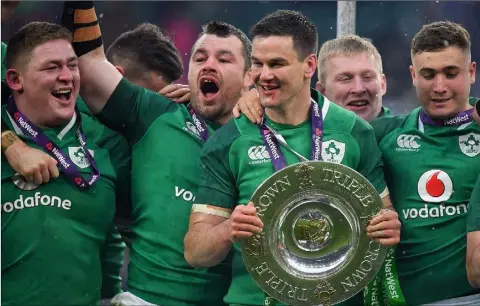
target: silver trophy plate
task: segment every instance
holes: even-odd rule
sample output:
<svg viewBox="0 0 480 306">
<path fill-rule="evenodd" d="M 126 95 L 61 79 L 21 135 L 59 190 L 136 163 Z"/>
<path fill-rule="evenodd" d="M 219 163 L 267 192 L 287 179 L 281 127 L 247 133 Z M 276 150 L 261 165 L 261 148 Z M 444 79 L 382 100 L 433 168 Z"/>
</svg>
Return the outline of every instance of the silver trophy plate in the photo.
<svg viewBox="0 0 480 306">
<path fill-rule="evenodd" d="M 369 220 L 381 210 L 382 202 L 379 195 L 369 181 L 356 171 L 340 164 L 318 161 L 308 161 L 289 166 L 275 173 L 259 186 L 251 198 L 257 209 L 257 214 L 264 224 L 263 232 L 241 242 L 243 258 L 247 269 L 254 280 L 263 291 L 276 300 L 289 305 L 334 305 L 350 298 L 365 288 L 379 270 L 386 256 L 387 248 L 367 237 L 366 230 Z"/>
</svg>

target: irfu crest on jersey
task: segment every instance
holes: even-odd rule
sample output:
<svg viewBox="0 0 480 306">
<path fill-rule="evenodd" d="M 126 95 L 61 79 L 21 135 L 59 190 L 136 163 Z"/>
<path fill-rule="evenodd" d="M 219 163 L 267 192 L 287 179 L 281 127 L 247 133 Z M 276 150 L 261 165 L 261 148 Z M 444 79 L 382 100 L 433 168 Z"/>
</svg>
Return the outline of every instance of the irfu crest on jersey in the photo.
<svg viewBox="0 0 480 306">
<path fill-rule="evenodd" d="M 339 142 L 335 140 L 330 140 L 322 143 L 322 159 L 325 161 L 337 163 L 341 163 L 344 157 L 345 153 L 345 143 Z"/>
<path fill-rule="evenodd" d="M 477 156 L 480 152 L 480 135 L 475 133 L 470 133 L 466 135 L 464 135 L 459 137 L 459 146 L 462 152 L 466 155 L 470 157 L 472 157 Z"/>
<path fill-rule="evenodd" d="M 69 156 L 72 161 L 80 168 L 86 168 L 90 166 L 90 162 L 86 156 L 84 151 L 82 147 L 69 147 Z M 94 155 L 94 151 L 93 150 L 89 150 L 89 151 L 93 158 Z"/>
</svg>

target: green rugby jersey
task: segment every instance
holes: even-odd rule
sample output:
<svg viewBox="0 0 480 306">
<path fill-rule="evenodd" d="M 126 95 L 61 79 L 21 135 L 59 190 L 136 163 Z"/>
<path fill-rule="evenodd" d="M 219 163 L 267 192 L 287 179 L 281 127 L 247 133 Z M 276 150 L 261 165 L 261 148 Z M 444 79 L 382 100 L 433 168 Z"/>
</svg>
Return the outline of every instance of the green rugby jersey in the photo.
<svg viewBox="0 0 480 306">
<path fill-rule="evenodd" d="M 479 176 L 476 182 L 469 204 L 468 217 L 467 230 L 468 232 L 479 231 L 480 229 L 480 176 Z"/>
<path fill-rule="evenodd" d="M 129 83 L 126 79 L 122 79 L 99 116 L 102 121 L 123 134 L 132 146 L 132 230 L 128 285 L 128 290 L 135 295 L 149 302 L 162 305 L 220 305 L 230 283 L 230 265 L 226 263 L 210 269 L 195 269 L 188 264 L 184 258 L 184 250 L 183 239 L 188 230 L 190 211 L 196 195 L 200 170 L 199 155 L 203 143 L 185 105 L 175 103 L 156 93 Z M 209 133 L 213 133 L 212 124 Z"/>
<path fill-rule="evenodd" d="M 372 122 L 384 160 L 385 177 L 390 193 L 391 199 L 402 223 L 401 239 L 396 251 L 397 270 L 401 287 L 408 305 L 416 305 L 475 293 L 467 281 L 465 264 L 466 248 L 466 222 L 468 203 L 474 185 L 480 171 L 480 127 L 473 122 L 458 126 L 433 126 L 421 123 L 419 119 L 420 109 L 416 109 L 406 116 L 380 118 Z"/>
<path fill-rule="evenodd" d="M 384 117 L 388 117 L 392 116 L 392 113 L 390 109 L 384 106 L 382 106 L 382 109 L 378 117 L 376 118 Z"/>
<path fill-rule="evenodd" d="M 3 80 L 5 79 L 6 71 L 6 57 L 7 45 L 3 42 L 1 42 L 1 80 Z"/>
<path fill-rule="evenodd" d="M 203 149 L 201 156 L 202 171 L 201 183 L 195 203 L 212 205 L 233 210 L 236 205 L 247 204 L 256 188 L 267 178 L 274 173 L 274 168 L 260 134 L 258 125 L 252 123 L 243 115 L 238 119 L 232 120 L 220 129 L 208 140 Z M 383 176 L 381 156 L 371 126 L 353 113 L 327 100 L 316 91 L 312 91 L 312 96 L 318 103 L 324 117 L 324 132 L 322 150 L 322 158 L 326 161 L 341 163 L 356 170 L 366 177 L 375 187 L 379 193 L 383 193 L 386 187 Z M 264 305 L 264 293 L 255 283 L 245 268 L 242 258 L 239 243 L 233 245 L 232 282 L 225 300 L 226 304 L 257 305 Z M 309 158 L 311 154 L 312 144 L 312 131 L 310 119 L 296 126 L 274 123 L 267 118 L 267 123 L 274 127 L 285 139 L 289 145 L 300 154 Z M 298 157 L 280 145 L 280 149 L 289 165 L 299 162 Z"/>
<path fill-rule="evenodd" d="M 116 206 L 126 205 L 129 200 L 129 157 L 123 147 L 129 145 L 111 131 L 89 117 L 81 114 L 87 147 L 92 153 L 101 176 L 96 184 L 85 190 L 76 189 L 65 175 L 39 186 L 26 182 L 13 171 L 2 154 L 2 164 L 1 222 L 2 246 L 2 305 L 24 305 L 28 304 L 49 305 L 95 305 L 103 293 L 105 297 L 117 293 L 121 287 L 119 274 L 122 262 L 108 255 L 121 253 L 124 245 L 115 239 L 118 235 L 113 224 Z M 78 120 L 72 121 L 62 129 L 43 129 L 45 135 L 69 156 L 79 171 L 85 177 L 92 172 L 89 161 L 85 158 L 76 134 Z M 26 144 L 35 148 L 40 148 L 22 133 L 8 116 L 4 106 L 2 112 L 2 120 L 8 124 L 8 128 L 17 132 Z"/>
</svg>

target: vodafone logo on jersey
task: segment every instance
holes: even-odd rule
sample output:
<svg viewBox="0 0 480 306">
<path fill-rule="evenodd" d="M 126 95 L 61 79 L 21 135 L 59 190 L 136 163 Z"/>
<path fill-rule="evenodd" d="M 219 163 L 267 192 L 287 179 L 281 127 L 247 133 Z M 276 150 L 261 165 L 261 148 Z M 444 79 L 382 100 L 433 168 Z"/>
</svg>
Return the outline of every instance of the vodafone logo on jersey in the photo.
<svg viewBox="0 0 480 306">
<path fill-rule="evenodd" d="M 422 200 L 426 202 L 435 203 L 440 203 L 449 200 L 453 192 L 453 183 L 451 179 L 447 173 L 441 170 L 431 170 L 424 173 L 420 178 L 418 182 L 418 193 Z"/>
</svg>

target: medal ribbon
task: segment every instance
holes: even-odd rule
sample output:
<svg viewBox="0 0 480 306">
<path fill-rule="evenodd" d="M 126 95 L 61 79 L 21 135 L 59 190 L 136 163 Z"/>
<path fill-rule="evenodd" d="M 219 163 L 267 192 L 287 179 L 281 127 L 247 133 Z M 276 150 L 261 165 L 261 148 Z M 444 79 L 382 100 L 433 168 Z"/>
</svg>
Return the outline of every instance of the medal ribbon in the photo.
<svg viewBox="0 0 480 306">
<path fill-rule="evenodd" d="M 275 170 L 278 171 L 286 167 L 286 161 L 284 156 L 280 149 L 277 137 L 268 127 L 265 122 L 265 117 L 263 117 L 259 128 L 262 139 L 266 147 Z M 323 132 L 323 119 L 321 110 L 316 102 L 312 98 L 310 108 L 312 132 L 312 141 L 311 160 L 321 160 L 321 155 Z M 264 306 L 277 306 L 277 301 L 265 293 Z"/>
<path fill-rule="evenodd" d="M 420 120 L 425 124 L 427 124 L 437 126 L 459 126 L 469 122 L 473 121 L 473 108 L 468 110 L 460 112 L 460 113 L 453 117 L 448 119 L 435 119 L 426 114 L 422 109 L 420 112 Z"/>
<path fill-rule="evenodd" d="M 192 106 L 190 102 L 187 106 L 187 108 L 192 118 L 194 124 L 199 132 L 201 139 L 205 142 L 206 142 L 209 136 L 208 128 L 206 124 L 197 113 Z"/>
<path fill-rule="evenodd" d="M 407 305 L 400 286 L 396 267 L 395 254 L 396 247 L 392 247 L 388 249 L 386 258 L 380 270 L 372 281 L 367 286 L 364 290 L 364 306 L 402 306 Z"/>
<path fill-rule="evenodd" d="M 260 126 L 260 133 L 276 172 L 286 167 L 286 161 L 284 156 L 280 149 L 277 137 L 268 127 L 265 122 L 265 117 L 263 117 Z M 321 160 L 321 154 L 323 134 L 323 119 L 321 110 L 316 102 L 312 98 L 310 108 L 312 132 L 312 141 L 311 160 Z"/>
<path fill-rule="evenodd" d="M 57 161 L 61 171 L 73 182 L 76 187 L 83 189 L 88 188 L 94 184 L 99 179 L 100 175 L 93 157 L 92 156 L 86 146 L 85 136 L 81 124 L 81 114 L 77 115 L 78 120 L 77 137 L 84 151 L 86 157 L 90 162 L 92 169 L 92 174 L 85 180 L 75 166 L 71 159 L 53 142 L 36 126 L 24 115 L 19 111 L 14 100 L 10 95 L 7 105 L 7 111 L 22 131 L 27 136 Z"/>
</svg>

